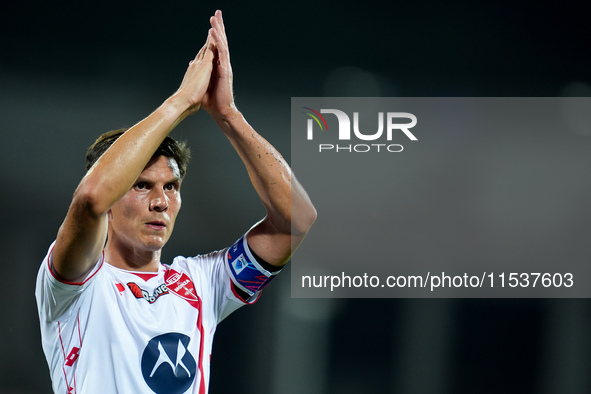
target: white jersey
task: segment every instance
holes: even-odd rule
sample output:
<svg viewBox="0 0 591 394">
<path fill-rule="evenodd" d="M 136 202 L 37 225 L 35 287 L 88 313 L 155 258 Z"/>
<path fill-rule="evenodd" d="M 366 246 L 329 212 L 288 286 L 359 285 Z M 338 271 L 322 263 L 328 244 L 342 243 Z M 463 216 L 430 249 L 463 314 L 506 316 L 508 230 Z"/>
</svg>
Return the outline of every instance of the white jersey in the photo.
<svg viewBox="0 0 591 394">
<path fill-rule="evenodd" d="M 94 269 L 82 283 L 69 283 L 56 279 L 51 268 L 52 244 L 37 276 L 36 295 L 41 325 L 43 347 L 50 369 L 54 392 L 60 394 L 110 394 L 121 393 L 178 394 L 185 393 L 204 394 L 208 392 L 211 348 L 217 323 L 245 303 L 234 292 L 226 262 L 227 249 L 191 258 L 176 257 L 171 266 L 161 264 L 157 273 L 141 273 L 119 269 L 109 264 L 101 257 Z"/>
</svg>

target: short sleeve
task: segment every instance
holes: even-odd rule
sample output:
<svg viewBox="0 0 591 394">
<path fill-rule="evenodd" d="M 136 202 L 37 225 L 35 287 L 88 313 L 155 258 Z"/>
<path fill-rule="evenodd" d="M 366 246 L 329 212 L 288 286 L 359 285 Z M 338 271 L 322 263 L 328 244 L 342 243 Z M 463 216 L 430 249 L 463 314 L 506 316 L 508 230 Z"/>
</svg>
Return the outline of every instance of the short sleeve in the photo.
<svg viewBox="0 0 591 394">
<path fill-rule="evenodd" d="M 55 244 L 55 240 L 51 245 L 46 255 L 41 264 L 37 277 L 35 293 L 39 313 L 41 321 L 50 322 L 56 320 L 67 312 L 70 307 L 91 284 L 103 265 L 104 259 L 104 254 L 102 253 L 94 268 L 86 276 L 83 281 L 77 283 L 64 281 L 58 278 L 54 272 L 52 266 L 52 254 Z"/>
</svg>

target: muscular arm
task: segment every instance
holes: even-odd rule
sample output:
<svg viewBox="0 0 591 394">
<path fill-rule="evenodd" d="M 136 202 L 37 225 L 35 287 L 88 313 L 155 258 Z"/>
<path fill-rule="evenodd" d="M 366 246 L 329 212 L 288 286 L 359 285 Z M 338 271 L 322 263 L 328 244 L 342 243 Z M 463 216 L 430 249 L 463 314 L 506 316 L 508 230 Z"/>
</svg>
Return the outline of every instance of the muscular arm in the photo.
<svg viewBox="0 0 591 394">
<path fill-rule="evenodd" d="M 231 142 L 245 164 L 251 181 L 266 209 L 267 215 L 248 234 L 247 240 L 250 247 L 257 255 L 270 264 L 278 266 L 285 264 L 289 258 L 294 248 L 301 242 L 316 218 L 316 212 L 308 196 L 279 152 L 250 126 L 239 111 L 235 111 L 229 119 L 221 120 L 217 122 Z"/>
<path fill-rule="evenodd" d="M 207 42 L 190 64 L 179 89 L 157 109 L 146 118 L 131 128 L 115 141 L 112 145 L 86 174 L 76 189 L 67 215 L 59 230 L 53 252 L 53 267 L 57 275 L 67 281 L 75 281 L 88 273 L 97 261 L 104 246 L 107 234 L 107 212 L 132 186 L 160 144 L 173 128 L 187 116 L 197 111 L 208 85 L 212 66 L 211 38 L 209 36 Z"/>
<path fill-rule="evenodd" d="M 212 116 L 235 148 L 245 165 L 253 185 L 266 208 L 267 216 L 248 232 L 247 240 L 250 247 L 257 255 L 272 265 L 280 266 L 286 263 L 293 251 L 303 239 L 316 218 L 316 211 L 304 189 L 293 175 L 291 170 L 279 152 L 252 128 L 237 109 L 234 103 L 232 88 L 232 73 L 226 36 L 221 13 L 217 11 L 211 19 L 213 37 L 215 46 L 214 66 L 210 86 L 203 100 L 203 106 Z"/>
</svg>

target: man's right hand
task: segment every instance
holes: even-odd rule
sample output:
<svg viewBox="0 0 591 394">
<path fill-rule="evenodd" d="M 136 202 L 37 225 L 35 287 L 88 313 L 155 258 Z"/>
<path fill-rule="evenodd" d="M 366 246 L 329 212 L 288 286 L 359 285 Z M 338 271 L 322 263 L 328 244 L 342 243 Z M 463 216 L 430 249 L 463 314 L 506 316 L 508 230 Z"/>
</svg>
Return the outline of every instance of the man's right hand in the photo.
<svg viewBox="0 0 591 394">
<path fill-rule="evenodd" d="M 173 96 L 181 100 L 187 100 L 179 102 L 182 105 L 188 105 L 188 115 L 198 111 L 204 96 L 209 86 L 212 69 L 212 61 L 214 57 L 212 39 L 211 34 L 209 34 L 205 44 L 198 53 L 195 58 L 191 61 L 179 88 Z"/>
</svg>

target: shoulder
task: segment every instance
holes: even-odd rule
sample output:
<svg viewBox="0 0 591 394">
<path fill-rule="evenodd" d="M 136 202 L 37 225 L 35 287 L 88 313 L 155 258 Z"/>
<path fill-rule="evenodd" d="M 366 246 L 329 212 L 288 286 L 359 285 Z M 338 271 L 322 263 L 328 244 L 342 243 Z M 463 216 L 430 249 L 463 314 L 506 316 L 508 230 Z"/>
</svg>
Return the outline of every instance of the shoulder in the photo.
<svg viewBox="0 0 591 394">
<path fill-rule="evenodd" d="M 204 254 L 200 254 L 193 256 L 178 256 L 174 258 L 171 267 L 174 268 L 183 268 L 191 271 L 194 270 L 203 270 L 208 271 L 212 269 L 212 268 L 221 264 L 225 261 L 225 257 L 228 251 L 228 247 L 223 249 L 214 251 Z"/>
<path fill-rule="evenodd" d="M 183 264 L 202 263 L 206 263 L 210 261 L 214 261 L 216 260 L 223 259 L 229 248 L 227 247 L 221 250 L 217 250 L 204 254 L 200 254 L 193 256 L 185 256 L 179 255 L 174 258 L 172 264 Z"/>
</svg>

